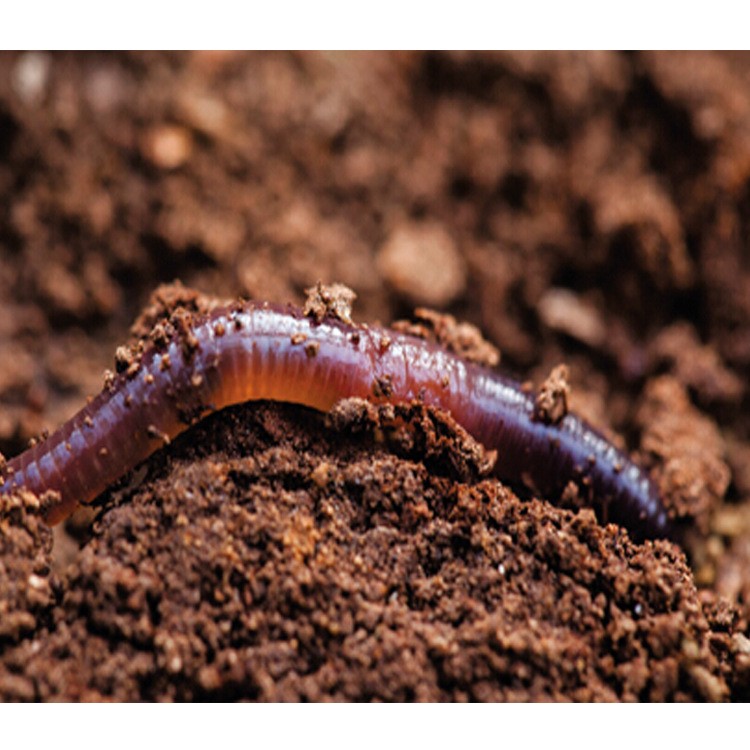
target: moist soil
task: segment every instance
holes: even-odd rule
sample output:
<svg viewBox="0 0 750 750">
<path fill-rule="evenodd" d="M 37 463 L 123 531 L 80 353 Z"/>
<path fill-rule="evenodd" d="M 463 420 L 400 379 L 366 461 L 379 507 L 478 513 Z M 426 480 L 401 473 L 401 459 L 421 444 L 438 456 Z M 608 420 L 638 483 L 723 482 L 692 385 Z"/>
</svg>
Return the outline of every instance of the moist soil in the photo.
<svg viewBox="0 0 750 750">
<path fill-rule="evenodd" d="M 25 492 L 0 497 L 0 698 L 4 700 L 747 700 L 750 696 L 750 430 L 747 423 L 750 349 L 750 62 L 746 56 L 706 54 L 351 54 L 22 54 L 0 55 L 0 449 L 9 458 L 72 415 L 163 318 L 179 307 L 196 312 L 237 297 L 302 304 L 310 286 L 339 282 L 357 293 L 352 318 L 420 333 L 538 387 L 545 381 L 559 398 L 635 456 L 653 474 L 679 532 L 679 541 L 633 542 L 624 528 L 601 525 L 575 496 L 544 497 L 491 476 L 492 458 L 446 415 L 413 403 L 395 410 L 347 401 L 328 415 L 286 404 L 250 403 L 219 412 L 197 424 L 64 524 L 51 530 L 43 520 L 44 499 Z"/>
</svg>

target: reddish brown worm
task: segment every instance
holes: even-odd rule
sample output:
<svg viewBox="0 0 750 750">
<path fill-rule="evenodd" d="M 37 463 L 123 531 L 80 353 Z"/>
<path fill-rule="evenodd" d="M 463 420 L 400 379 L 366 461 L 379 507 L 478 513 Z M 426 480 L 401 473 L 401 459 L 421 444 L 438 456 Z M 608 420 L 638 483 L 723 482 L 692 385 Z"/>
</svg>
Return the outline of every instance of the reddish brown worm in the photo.
<svg viewBox="0 0 750 750">
<path fill-rule="evenodd" d="M 534 400 L 518 383 L 460 358 L 424 340 L 377 327 L 350 325 L 334 319 L 312 320 L 294 309 L 247 303 L 217 310 L 201 318 L 188 330 L 159 346 L 152 344 L 143 354 L 139 366 L 117 376 L 98 396 L 48 438 L 9 461 L 0 493 L 23 487 L 37 494 L 53 489 L 59 498 L 47 511 L 50 524 L 63 520 L 80 504 L 90 503 L 106 488 L 197 419 L 232 404 L 261 399 L 297 403 L 326 412 L 341 399 L 352 397 L 395 403 L 417 400 L 445 411 L 486 447 L 497 451 L 496 474 L 505 481 L 525 483 L 531 490 L 555 498 L 573 481 L 603 520 L 624 524 L 635 538 L 670 536 L 670 524 L 655 485 L 641 468 L 577 416 L 568 413 L 558 424 L 544 424 L 534 418 Z"/>
</svg>

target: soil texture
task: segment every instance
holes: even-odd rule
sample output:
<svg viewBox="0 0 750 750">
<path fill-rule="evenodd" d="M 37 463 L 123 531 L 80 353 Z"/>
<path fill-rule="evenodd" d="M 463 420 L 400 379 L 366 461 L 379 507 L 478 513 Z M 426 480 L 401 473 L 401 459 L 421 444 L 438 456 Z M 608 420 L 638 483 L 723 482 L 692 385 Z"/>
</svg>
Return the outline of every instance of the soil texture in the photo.
<svg viewBox="0 0 750 750">
<path fill-rule="evenodd" d="M 216 413 L 188 430 L 59 528 L 43 522 L 44 499 L 24 491 L 0 497 L 0 700 L 418 700 L 737 701 L 750 699 L 750 173 L 750 57 L 702 53 L 560 53 L 0 54 L 0 453 L 12 457 L 76 412 L 178 308 L 194 313 L 236 297 L 304 304 L 313 315 L 339 314 L 425 336 L 476 362 L 499 367 L 539 390 L 538 412 L 554 423 L 567 409 L 580 414 L 635 456 L 657 481 L 680 538 L 637 544 L 619 526 L 602 526 L 577 497 L 544 498 L 491 476 L 492 457 L 446 415 L 419 404 L 380 408 L 356 399 L 340 403 L 329 415 L 280 403 L 247 403 Z"/>
</svg>

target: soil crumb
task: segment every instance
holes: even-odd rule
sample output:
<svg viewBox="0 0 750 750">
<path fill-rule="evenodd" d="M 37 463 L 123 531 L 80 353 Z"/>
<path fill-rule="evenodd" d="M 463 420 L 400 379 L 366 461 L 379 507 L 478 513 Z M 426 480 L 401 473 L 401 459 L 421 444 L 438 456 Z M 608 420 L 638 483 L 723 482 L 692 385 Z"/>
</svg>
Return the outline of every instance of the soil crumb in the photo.
<svg viewBox="0 0 750 750">
<path fill-rule="evenodd" d="M 565 364 L 557 366 L 552 370 L 539 389 L 534 402 L 534 419 L 545 424 L 557 424 L 568 414 L 568 405 L 571 389 L 569 382 L 569 370 Z"/>
<path fill-rule="evenodd" d="M 319 322 L 326 317 L 332 317 L 348 324 L 352 323 L 351 313 L 353 303 L 356 298 L 356 292 L 342 284 L 337 284 L 326 285 L 319 282 L 313 287 L 306 290 L 307 297 L 303 309 L 303 314 Z"/>
<path fill-rule="evenodd" d="M 419 306 L 414 312 L 415 322 L 407 321 L 397 321 L 391 326 L 395 330 L 437 343 L 466 360 L 490 367 L 496 366 L 500 361 L 500 351 L 484 338 L 477 327 L 467 322 L 458 322 L 454 316 Z"/>
</svg>

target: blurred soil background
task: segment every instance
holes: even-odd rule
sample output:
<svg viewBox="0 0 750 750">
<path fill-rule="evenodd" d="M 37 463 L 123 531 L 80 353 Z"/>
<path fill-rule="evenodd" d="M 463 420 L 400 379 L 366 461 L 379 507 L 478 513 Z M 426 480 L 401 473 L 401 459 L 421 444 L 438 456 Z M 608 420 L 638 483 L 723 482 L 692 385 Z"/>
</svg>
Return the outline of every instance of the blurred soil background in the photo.
<svg viewBox="0 0 750 750">
<path fill-rule="evenodd" d="M 501 352 L 501 369 L 538 385 L 559 362 L 569 366 L 573 408 L 638 457 L 658 482 L 684 540 L 635 545 L 621 528 L 599 526 L 589 511 L 560 508 L 491 479 L 448 417 L 414 407 L 383 441 L 383 413 L 338 420 L 287 405 L 250 404 L 216 415 L 186 434 L 104 498 L 103 510 L 83 512 L 53 534 L 41 520 L 38 500 L 25 493 L 0 499 L 0 697 L 4 700 L 747 700 L 750 696 L 750 428 L 747 417 L 750 364 L 750 56 L 702 53 L 333 53 L 47 54 L 0 54 L 0 451 L 8 458 L 76 412 L 101 386 L 118 346 L 133 340 L 178 303 L 200 310 L 210 299 L 243 297 L 299 304 L 315 282 L 342 282 L 357 292 L 354 320 L 388 325 L 425 307 L 474 325 Z"/>
</svg>

